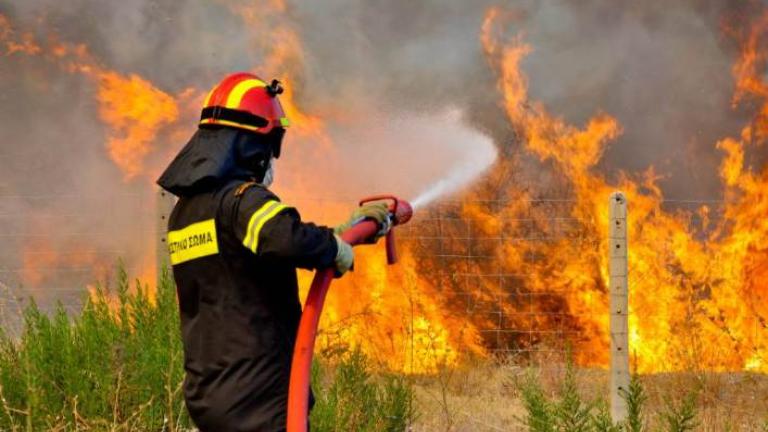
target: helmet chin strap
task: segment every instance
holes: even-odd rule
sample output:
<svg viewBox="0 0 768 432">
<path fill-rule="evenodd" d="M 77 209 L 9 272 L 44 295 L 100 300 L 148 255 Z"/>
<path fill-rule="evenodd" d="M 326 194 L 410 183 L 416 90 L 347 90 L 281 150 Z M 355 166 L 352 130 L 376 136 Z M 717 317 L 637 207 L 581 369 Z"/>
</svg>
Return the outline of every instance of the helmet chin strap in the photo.
<svg viewBox="0 0 768 432">
<path fill-rule="evenodd" d="M 269 165 L 264 175 L 264 177 L 261 183 L 266 187 L 270 187 L 273 182 L 274 178 L 274 165 L 275 159 L 274 157 L 269 160 Z"/>
</svg>

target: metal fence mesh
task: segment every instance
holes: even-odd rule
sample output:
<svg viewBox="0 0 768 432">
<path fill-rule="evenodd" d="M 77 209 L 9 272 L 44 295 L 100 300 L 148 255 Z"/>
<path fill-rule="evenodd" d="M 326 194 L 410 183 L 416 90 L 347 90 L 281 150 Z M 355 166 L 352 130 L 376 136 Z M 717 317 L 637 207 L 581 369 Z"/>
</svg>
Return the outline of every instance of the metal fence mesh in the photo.
<svg viewBox="0 0 768 432">
<path fill-rule="evenodd" d="M 608 323 L 607 292 L 600 275 L 599 262 L 594 262 L 593 273 L 561 276 L 561 283 L 541 286 L 542 275 L 562 270 L 547 252 L 566 244 L 565 258 L 590 262 L 594 258 L 576 256 L 577 251 L 586 251 L 597 256 L 604 253 L 600 237 L 594 233 L 595 220 L 581 220 L 573 215 L 574 201 L 565 199 L 519 201 L 489 201 L 472 203 L 494 217 L 495 230 L 487 228 L 489 222 L 466 214 L 466 202 L 442 202 L 419 211 L 411 223 L 399 228 L 399 238 L 412 255 L 420 277 L 436 286 L 450 313 L 459 316 L 476 329 L 489 352 L 534 361 L 555 356 L 561 358 L 581 341 L 594 336 L 594 329 L 585 328 L 578 322 Z M 30 295 L 48 311 L 59 301 L 69 310 L 76 310 L 82 302 L 85 286 L 114 276 L 114 264 L 121 260 L 132 277 L 153 277 L 158 230 L 155 193 L 148 191 L 116 196 L 72 196 L 89 215 L 45 209 L 46 196 L 2 197 L 0 201 L 23 200 L 28 211 L 10 210 L 19 206 L 0 206 L 0 220 L 7 229 L 0 234 L 4 247 L 0 248 L 0 315 L 4 328 L 18 328 L 20 307 Z M 668 200 L 663 203 L 664 212 L 687 214 L 688 232 L 703 241 L 722 218 L 722 202 L 717 200 Z M 567 278 L 580 278 L 579 284 L 591 284 L 606 297 L 594 304 L 607 306 L 587 311 L 569 309 L 567 302 L 573 285 Z M 758 352 L 766 344 L 767 319 L 759 313 L 761 298 L 747 292 L 751 296 L 753 336 L 747 342 Z M 292 201 L 297 207 L 347 209 L 354 199 L 299 199 Z M 658 251 L 658 260 L 668 266 L 676 265 L 670 238 L 658 238 L 652 247 Z M 630 269 L 630 291 L 653 289 L 642 270 Z M 646 320 L 664 319 L 657 310 L 635 308 L 634 313 Z M 705 314 L 697 305 L 702 292 L 688 292 L 691 314 Z M 120 209 L 131 208 L 130 212 L 118 212 L 108 204 L 112 199 L 121 201 Z M 509 251 L 521 251 L 515 265 L 509 263 Z M 506 216 L 503 210 L 512 206 L 518 208 L 512 216 Z M 707 319 L 715 326 L 720 325 L 715 315 Z M 710 209 L 704 217 L 700 211 L 703 205 Z M 685 286 L 685 273 L 681 272 L 681 286 Z M 309 215 L 323 215 L 320 210 Z"/>
<path fill-rule="evenodd" d="M 87 287 L 114 279 L 117 264 L 121 264 L 131 277 L 138 277 L 154 273 L 154 257 L 145 255 L 153 253 L 155 240 L 159 234 L 154 223 L 156 211 L 154 194 L 148 190 L 143 193 L 127 193 L 112 195 L 29 195 L 0 197 L 0 222 L 5 228 L 0 235 L 0 322 L 6 330 L 17 331 L 20 321 L 20 312 L 31 297 L 43 310 L 50 311 L 60 303 L 69 311 L 78 311 L 87 293 Z M 52 202 L 59 203 L 67 201 L 67 205 L 62 208 Z M 75 206 L 82 211 L 72 211 Z"/>
<path fill-rule="evenodd" d="M 440 287 L 455 313 L 463 314 L 478 330 L 488 351 L 493 354 L 535 360 L 558 358 L 562 360 L 569 348 L 569 342 L 579 337 L 577 330 L 567 324 L 573 315 L 555 306 L 561 301 L 563 293 L 555 286 L 548 289 L 532 289 L 527 281 L 531 271 L 547 258 L 535 252 L 540 246 L 567 238 L 572 242 L 582 243 L 589 240 L 578 232 L 579 221 L 568 214 L 572 200 L 537 200 L 524 202 L 523 206 L 536 211 L 512 218 L 500 216 L 493 219 L 496 224 L 515 227 L 490 233 L 480 227 L 476 221 L 461 214 L 462 202 L 441 203 L 426 210 L 411 223 L 401 229 L 401 237 L 414 249 L 417 260 L 430 262 L 430 276 Z M 505 247 L 525 249 L 523 260 L 527 266 L 517 267 L 506 264 L 503 256 Z M 511 204 L 506 201 L 479 203 L 491 213 L 500 213 L 500 209 Z M 540 305 L 553 305 L 547 309 Z"/>
</svg>

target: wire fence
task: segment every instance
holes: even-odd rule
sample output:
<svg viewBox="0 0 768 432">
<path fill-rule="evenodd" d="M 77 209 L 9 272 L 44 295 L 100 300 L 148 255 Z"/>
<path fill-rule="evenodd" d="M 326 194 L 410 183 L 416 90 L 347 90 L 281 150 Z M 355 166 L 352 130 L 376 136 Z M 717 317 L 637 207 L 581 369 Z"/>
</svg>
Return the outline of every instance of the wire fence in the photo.
<svg viewBox="0 0 768 432">
<path fill-rule="evenodd" d="M 582 364 L 603 366 L 609 362 L 609 316 L 618 313 L 609 302 L 609 224 L 596 213 L 579 211 L 581 204 L 567 198 L 517 201 L 444 202 L 425 210 L 400 232 L 417 258 L 418 271 L 438 286 L 444 303 L 478 329 L 485 347 L 492 353 L 538 363 L 573 356 Z M 743 245 L 744 233 L 733 232 L 734 221 L 726 218 L 727 203 L 721 200 L 691 200 L 665 199 L 655 211 L 638 210 L 635 216 L 629 202 L 629 219 L 634 237 L 629 238 L 630 353 L 634 367 L 644 371 L 681 370 L 764 370 L 768 361 L 768 313 L 764 280 L 760 277 L 768 267 L 768 261 L 755 248 Z"/>
<path fill-rule="evenodd" d="M 146 255 L 152 252 L 158 233 L 154 223 L 156 212 L 154 192 L 148 191 L 135 193 L 78 195 L 0 195 L 0 224 L 6 228 L 0 234 L 0 322 L 7 331 L 15 332 L 19 329 L 21 310 L 32 298 L 42 310 L 49 311 L 60 305 L 69 311 L 78 311 L 88 293 L 87 287 L 107 283 L 114 278 L 118 265 L 123 266 L 131 277 L 143 277 L 154 274 L 154 257 Z"/>
<path fill-rule="evenodd" d="M 600 249 L 599 241 L 581 228 L 590 224 L 571 215 L 572 200 L 549 199 L 519 202 L 495 201 L 469 203 L 451 202 L 433 206 L 406 228 L 403 237 L 412 244 L 417 260 L 425 265 L 453 313 L 463 316 L 477 329 L 488 352 L 507 358 L 512 357 L 525 362 L 563 361 L 576 348 L 572 342 L 584 337 L 575 322 L 579 317 L 565 306 L 567 283 L 541 287 L 542 280 L 534 280 L 549 268 L 548 251 L 556 249 L 565 240 L 572 249 Z M 482 216 L 467 215 L 467 205 L 481 209 Z M 590 311 L 590 322 L 595 316 L 607 318 L 607 310 Z M 507 208 L 524 209 L 506 213 Z"/>
<path fill-rule="evenodd" d="M 533 361 L 555 357 L 562 359 L 569 352 L 587 364 L 607 364 L 608 290 L 606 282 L 606 228 L 590 216 L 577 216 L 575 201 L 563 198 L 517 201 L 442 202 L 418 211 L 412 223 L 399 228 L 399 236 L 421 282 L 429 284 L 440 297 L 433 301 L 474 328 L 488 352 Z M 105 197 L 101 195 L 67 197 L 68 205 L 48 207 L 49 196 L 0 196 L 0 221 L 8 228 L 0 236 L 0 315 L 4 327 L 13 329 L 19 326 L 19 309 L 31 295 L 47 311 L 60 302 L 69 310 L 76 310 L 82 303 L 86 287 L 114 276 L 114 264 L 122 260 L 129 275 L 149 280 L 155 277 L 155 250 L 160 236 L 156 193 L 151 191 Z M 682 262 L 671 238 L 658 238 L 643 246 L 657 251 L 658 267 L 630 269 L 630 293 L 652 290 L 658 268 L 675 275 L 689 311 L 698 325 L 720 325 L 724 339 L 733 329 L 726 316 L 718 318 L 716 309 L 702 310 L 700 301 L 707 300 L 707 287 L 687 276 Z M 666 200 L 661 208 L 686 224 L 682 233 L 703 245 L 722 216 L 722 200 Z M 752 349 L 757 355 L 750 361 L 761 362 L 766 336 L 766 320 L 758 306 L 752 308 L 750 339 L 737 341 L 745 351 Z M 291 204 L 313 209 L 309 214 L 322 214 L 321 208 L 348 208 L 354 200 L 339 199 L 297 198 Z M 629 306 L 645 319 L 669 319 L 669 312 L 641 303 Z M 747 289 L 743 295 L 752 295 L 754 304 L 761 299 Z M 700 211 L 704 205 L 710 210 L 705 214 Z"/>
</svg>

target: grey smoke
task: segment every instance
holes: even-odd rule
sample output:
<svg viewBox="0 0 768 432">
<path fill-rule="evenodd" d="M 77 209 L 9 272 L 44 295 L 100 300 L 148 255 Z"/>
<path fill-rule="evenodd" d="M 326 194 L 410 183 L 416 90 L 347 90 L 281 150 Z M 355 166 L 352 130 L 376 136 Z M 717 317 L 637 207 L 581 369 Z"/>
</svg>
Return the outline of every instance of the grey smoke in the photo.
<svg viewBox="0 0 768 432">
<path fill-rule="evenodd" d="M 532 97 L 545 103 L 552 112 L 580 125 L 600 110 L 615 116 L 623 126 L 624 134 L 611 144 L 597 169 L 614 179 L 621 170 L 636 172 L 655 166 L 668 196 L 691 199 L 719 198 L 720 187 L 716 172 L 720 156 L 713 144 L 722 137 L 736 135 L 749 116 L 749 109 L 731 110 L 733 44 L 721 35 L 722 17 L 748 16 L 730 1 L 679 1 L 525 0 L 508 3 L 521 19 L 509 25 L 509 36 L 521 31 L 534 50 L 522 64 L 530 80 Z M 417 122 L 453 108 L 463 111 L 465 124 L 495 139 L 501 156 L 519 153 L 521 146 L 500 107 L 495 76 L 484 59 L 478 37 L 483 16 L 491 1 L 300 1 L 290 1 L 288 14 L 269 26 L 290 25 L 298 31 L 305 49 L 305 67 L 299 83 L 305 108 L 333 105 L 372 113 L 371 124 L 381 133 L 366 135 L 367 126 L 329 122 L 342 158 L 323 158 L 305 173 L 277 171 L 277 183 L 296 176 L 310 176 L 323 195 L 341 178 L 346 185 L 368 174 L 359 184 L 387 189 L 388 155 L 410 155 L 414 170 L 430 163 L 416 137 L 404 134 L 403 120 Z M 148 177 L 126 184 L 104 151 L 104 127 L 99 123 L 92 84 L 77 75 L 68 75 L 40 58 L 0 58 L 0 189 L 7 225 L 15 230 L 0 250 L 1 266 L 6 272 L 19 267 L 19 240 L 35 230 L 19 214 L 50 214 L 55 234 L 47 240 L 64 248 L 67 230 L 82 234 L 101 251 L 120 251 L 132 266 L 144 245 L 133 245 L 131 231 L 141 214 L 140 229 L 148 230 L 152 202 L 137 203 L 131 196 L 146 196 Z M 199 0 L 139 0 L 130 2 L 90 0 L 0 0 L 0 12 L 10 17 L 18 28 L 34 32 L 43 41 L 51 32 L 72 43 L 85 43 L 106 66 L 124 73 L 137 73 L 172 95 L 188 87 L 207 88 L 229 71 L 249 69 L 263 61 L 264 49 L 252 42 L 270 34 L 271 28 L 252 28 L 218 2 Z M 546 171 L 530 156 L 520 168 L 534 180 L 558 177 L 556 172 Z M 185 143 L 160 142 L 152 166 L 161 167 L 167 155 Z M 335 195 L 348 199 L 365 191 L 350 185 Z M 398 180 L 397 187 L 408 194 L 425 186 Z M 365 160 L 368 140 L 377 144 L 377 160 Z M 766 161 L 764 151 L 750 156 L 757 167 Z M 287 151 L 299 152 L 311 143 L 294 143 Z M 442 156 L 445 169 L 452 163 Z"/>
</svg>

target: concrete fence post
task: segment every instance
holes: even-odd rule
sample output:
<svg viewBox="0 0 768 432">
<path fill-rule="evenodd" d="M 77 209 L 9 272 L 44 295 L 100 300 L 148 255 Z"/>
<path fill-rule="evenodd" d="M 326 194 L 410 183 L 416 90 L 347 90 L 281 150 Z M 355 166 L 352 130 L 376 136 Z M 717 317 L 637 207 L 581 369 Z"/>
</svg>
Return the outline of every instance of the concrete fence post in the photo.
<svg viewBox="0 0 768 432">
<path fill-rule="evenodd" d="M 169 255 L 167 242 L 168 222 L 171 212 L 175 204 L 176 200 L 174 196 L 163 189 L 159 189 L 156 198 L 156 240 L 156 268 L 158 287 L 163 274 L 163 269 L 169 268 Z"/>
<path fill-rule="evenodd" d="M 628 269 L 627 214 L 627 200 L 623 193 L 615 192 L 610 196 L 609 211 L 609 273 L 610 311 L 610 348 L 611 352 L 610 379 L 610 401 L 611 415 L 614 422 L 623 422 L 627 417 L 627 408 L 623 393 L 628 390 L 630 381 L 628 335 Z"/>
</svg>

